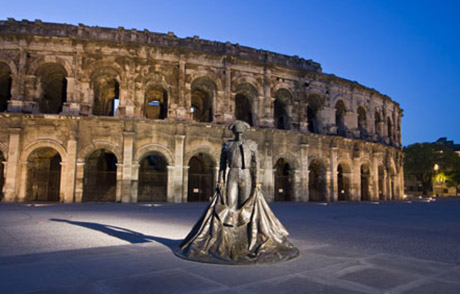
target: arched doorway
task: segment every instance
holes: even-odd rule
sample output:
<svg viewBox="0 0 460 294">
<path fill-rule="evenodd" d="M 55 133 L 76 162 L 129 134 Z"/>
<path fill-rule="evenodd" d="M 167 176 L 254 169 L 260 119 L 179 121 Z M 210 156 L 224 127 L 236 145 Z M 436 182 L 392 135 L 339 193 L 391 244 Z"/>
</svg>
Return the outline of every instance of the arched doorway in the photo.
<svg viewBox="0 0 460 294">
<path fill-rule="evenodd" d="M 213 161 L 211 157 L 203 153 L 199 153 L 191 158 L 189 162 L 188 190 L 188 202 L 208 201 L 212 196 L 214 188 L 214 172 L 215 166 Z"/>
<path fill-rule="evenodd" d="M 361 165 L 360 173 L 361 175 L 361 201 L 370 201 L 370 191 L 369 187 L 370 179 L 370 170 L 368 165 L 366 164 L 365 164 Z"/>
<path fill-rule="evenodd" d="M 83 201 L 90 201 L 113 202 L 116 200 L 117 170 L 117 159 L 115 155 L 109 151 L 104 149 L 100 149 L 95 151 L 87 158 L 85 166 L 84 180 Z"/>
<path fill-rule="evenodd" d="M 258 102 L 258 93 L 256 88 L 250 83 L 245 82 L 240 84 L 236 87 L 235 104 L 235 115 L 236 119 L 247 122 L 249 125 L 254 126 L 256 117 L 254 115 L 254 109 L 257 109 Z"/>
<path fill-rule="evenodd" d="M 160 154 L 156 153 L 152 153 L 144 157 L 140 162 L 138 184 L 138 202 L 166 202 L 167 198 L 167 163 L 164 157 Z"/>
<path fill-rule="evenodd" d="M 59 201 L 61 172 L 61 156 L 54 148 L 47 147 L 37 149 L 30 154 L 27 160 L 27 177 L 26 200 L 31 201 Z"/>
<path fill-rule="evenodd" d="M 40 67 L 37 72 L 41 87 L 40 104 L 39 102 L 40 111 L 41 113 L 56 114 L 61 113 L 63 105 L 67 98 L 67 74 L 64 68 L 60 64 L 54 63 L 49 63 Z"/>
<path fill-rule="evenodd" d="M 360 132 L 360 136 L 361 138 L 365 138 L 368 136 L 367 125 L 367 116 L 366 112 L 364 108 L 360 106 L 359 108 L 358 106 L 358 129 Z"/>
<path fill-rule="evenodd" d="M 335 112 L 337 131 L 337 135 L 346 137 L 347 134 L 346 133 L 345 120 L 346 110 L 344 102 L 342 100 L 338 100 L 336 104 L 336 114 Z"/>
<path fill-rule="evenodd" d="M 12 84 L 11 71 L 8 65 L 2 62 L 0 62 L 0 112 L 3 112 L 7 110 L 7 105 L 8 101 L 11 97 L 11 88 Z"/>
<path fill-rule="evenodd" d="M 384 187 L 384 168 L 381 164 L 378 168 L 378 186 L 379 200 L 385 200 Z"/>
<path fill-rule="evenodd" d="M 350 169 L 348 165 L 344 164 L 339 164 L 337 168 L 337 176 L 338 198 L 337 196 L 338 201 L 350 201 L 350 190 L 351 180 L 349 174 L 350 176 Z"/>
<path fill-rule="evenodd" d="M 99 116 L 115 116 L 120 100 L 120 81 L 118 73 L 112 68 L 102 68 L 93 73 L 91 80 L 91 84 L 93 91 L 93 99 L 92 114 Z"/>
<path fill-rule="evenodd" d="M 237 94 L 235 97 L 235 116 L 237 120 L 240 120 L 246 122 L 250 125 L 252 126 L 253 124 L 253 117 L 251 104 L 248 98 L 245 96 L 241 94 Z"/>
<path fill-rule="evenodd" d="M 292 104 L 292 96 L 288 90 L 284 89 L 281 89 L 276 92 L 275 96 L 274 107 L 274 121 L 276 129 L 287 130 L 291 130 L 292 126 L 291 118 L 288 109 L 288 105 Z"/>
<path fill-rule="evenodd" d="M 309 201 L 326 201 L 326 169 L 324 165 L 318 160 L 313 160 L 309 166 Z"/>
<path fill-rule="evenodd" d="M 292 192 L 292 171 L 290 165 L 285 160 L 281 158 L 276 162 L 274 170 L 275 176 L 275 190 L 274 201 L 290 201 L 292 200 L 291 196 Z"/>
<path fill-rule="evenodd" d="M 323 100 L 319 95 L 315 94 L 312 94 L 307 97 L 307 103 L 308 103 L 306 111 L 307 113 L 307 119 L 308 131 L 311 133 L 320 133 L 318 114 L 323 105 Z"/>
<path fill-rule="evenodd" d="M 200 122 L 213 122 L 213 103 L 214 99 L 217 94 L 217 88 L 214 82 L 210 79 L 206 77 L 202 77 L 193 81 L 191 88 L 191 109 L 193 120 Z"/>
<path fill-rule="evenodd" d="M 146 118 L 153 119 L 164 119 L 167 117 L 168 97 L 167 91 L 160 86 L 153 86 L 155 87 L 150 87 L 146 90 L 145 95 L 145 101 L 144 110 Z"/>
<path fill-rule="evenodd" d="M 2 200 L 4 196 L 3 192 L 4 182 L 4 163 L 5 159 L 2 151 L 0 151 L 0 201 Z"/>
</svg>

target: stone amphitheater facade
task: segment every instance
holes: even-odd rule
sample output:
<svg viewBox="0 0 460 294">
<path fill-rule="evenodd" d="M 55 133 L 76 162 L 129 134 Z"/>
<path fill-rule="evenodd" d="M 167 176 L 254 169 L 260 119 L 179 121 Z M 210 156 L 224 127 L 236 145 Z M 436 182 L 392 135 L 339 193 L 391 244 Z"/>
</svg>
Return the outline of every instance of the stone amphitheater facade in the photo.
<svg viewBox="0 0 460 294">
<path fill-rule="evenodd" d="M 225 125 L 237 119 L 246 121 L 254 127 L 244 135 L 257 142 L 259 150 L 259 180 L 268 201 L 368 201 L 402 199 L 403 195 L 403 177 L 401 141 L 401 107 L 389 97 L 355 82 L 322 72 L 321 65 L 313 61 L 233 44 L 203 40 L 198 37 L 180 38 L 171 33 L 163 34 L 135 30 L 69 25 L 9 19 L 0 22 L 0 172 L 1 199 L 8 202 L 57 201 L 69 203 L 91 201 L 135 202 L 152 201 L 178 202 L 207 201 L 213 192 L 218 166 L 221 144 L 233 136 Z"/>
</svg>

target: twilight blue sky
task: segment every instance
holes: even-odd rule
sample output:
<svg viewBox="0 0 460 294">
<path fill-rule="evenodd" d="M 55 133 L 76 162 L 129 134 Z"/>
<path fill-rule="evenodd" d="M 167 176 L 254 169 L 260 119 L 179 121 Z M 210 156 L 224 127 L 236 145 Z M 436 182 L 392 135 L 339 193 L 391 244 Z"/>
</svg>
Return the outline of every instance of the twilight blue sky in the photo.
<svg viewBox="0 0 460 294">
<path fill-rule="evenodd" d="M 164 33 L 172 31 L 179 37 L 199 36 L 204 39 L 236 43 L 247 46 L 310 59 L 320 63 L 325 73 L 331 73 L 344 78 L 356 81 L 391 97 L 400 104 L 404 111 L 402 130 L 404 145 L 420 142 L 433 141 L 444 135 L 460 144 L 460 0 L 454 0 L 290 0 L 278 1 L 240 0 L 220 1 L 174 0 L 76 1 L 0 0 L 0 19 L 13 18 L 63 23 L 132 28 Z"/>
</svg>

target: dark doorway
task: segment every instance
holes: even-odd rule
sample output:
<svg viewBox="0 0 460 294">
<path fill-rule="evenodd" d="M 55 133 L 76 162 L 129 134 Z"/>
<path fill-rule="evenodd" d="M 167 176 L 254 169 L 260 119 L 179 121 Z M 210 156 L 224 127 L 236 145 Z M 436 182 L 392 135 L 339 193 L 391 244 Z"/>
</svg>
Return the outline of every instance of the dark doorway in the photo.
<svg viewBox="0 0 460 294">
<path fill-rule="evenodd" d="M 12 84 L 11 71 L 8 65 L 2 62 L 0 62 L 0 112 L 3 112 L 7 110 L 7 107 L 8 101 L 11 97 L 11 88 Z"/>
<path fill-rule="evenodd" d="M 326 188 L 326 169 L 321 162 L 317 160 L 313 160 L 309 166 L 309 201 L 327 201 Z"/>
<path fill-rule="evenodd" d="M 385 200 L 384 189 L 384 168 L 383 166 L 379 166 L 378 169 L 378 186 L 379 200 Z"/>
<path fill-rule="evenodd" d="M 140 165 L 138 183 L 138 202 L 166 202 L 167 198 L 167 164 L 165 159 L 162 155 L 155 153 L 145 156 L 140 162 Z"/>
<path fill-rule="evenodd" d="M 369 187 L 370 179 L 370 173 L 369 166 L 367 165 L 362 165 L 361 168 L 361 201 L 370 201 L 370 191 Z"/>
<path fill-rule="evenodd" d="M 85 165 L 84 184 L 83 201 L 89 201 L 112 202 L 116 201 L 117 170 L 117 159 L 115 155 L 109 151 L 102 149 L 100 149 L 93 152 L 88 158 Z"/>
<path fill-rule="evenodd" d="M 5 180 L 4 175 L 4 163 L 5 159 L 3 155 L 2 151 L 0 151 L 0 201 L 2 200 L 4 196 L 3 191 L 4 184 Z"/>
<path fill-rule="evenodd" d="M 26 199 L 29 201 L 60 201 L 60 195 L 61 161 L 61 157 L 57 151 L 48 147 L 40 148 L 31 153 L 28 158 L 27 179 Z"/>
<path fill-rule="evenodd" d="M 279 159 L 275 166 L 275 198 L 274 196 L 275 201 L 291 201 L 291 194 L 292 180 L 291 182 L 292 172 L 290 166 L 284 159 Z"/>
<path fill-rule="evenodd" d="M 339 164 L 337 169 L 338 193 L 338 201 L 349 201 L 350 199 L 350 184 L 349 171 L 349 167 L 343 164 Z"/>
<path fill-rule="evenodd" d="M 246 122 L 250 125 L 252 126 L 253 124 L 253 120 L 251 108 L 251 104 L 248 98 L 245 96 L 241 94 L 237 94 L 235 97 L 235 116 L 237 120 L 245 121 Z"/>
<path fill-rule="evenodd" d="M 94 83 L 94 96 L 93 109 L 92 111 L 94 115 L 103 116 L 114 116 L 117 110 L 119 101 L 120 86 L 118 81 L 114 78 L 106 76 L 104 77 L 98 77 Z"/>
<path fill-rule="evenodd" d="M 208 201 L 212 196 L 214 188 L 214 165 L 212 159 L 208 156 L 202 153 L 192 157 L 189 162 L 188 194 L 188 202 Z"/>
<path fill-rule="evenodd" d="M 54 114 L 59 114 L 62 110 L 63 104 L 67 99 L 67 82 L 66 78 L 67 74 L 64 68 L 59 64 L 54 63 L 50 63 L 42 66 L 38 71 L 38 76 L 40 80 L 41 84 L 41 95 L 39 104 L 41 113 Z"/>
</svg>

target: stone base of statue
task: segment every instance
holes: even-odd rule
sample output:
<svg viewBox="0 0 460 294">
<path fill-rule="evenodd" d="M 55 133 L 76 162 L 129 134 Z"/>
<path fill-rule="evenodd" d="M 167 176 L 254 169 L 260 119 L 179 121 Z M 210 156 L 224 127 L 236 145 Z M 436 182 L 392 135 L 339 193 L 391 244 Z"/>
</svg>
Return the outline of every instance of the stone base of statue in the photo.
<svg viewBox="0 0 460 294">
<path fill-rule="evenodd" d="M 259 188 L 256 188 L 246 202 L 237 210 L 230 209 L 226 204 L 220 189 L 217 190 L 209 206 L 182 243 L 176 255 L 189 260 L 208 263 L 227 264 L 268 264 L 288 261 L 300 255 L 298 249 L 287 240 L 288 232 L 271 210 L 265 200 Z"/>
</svg>

